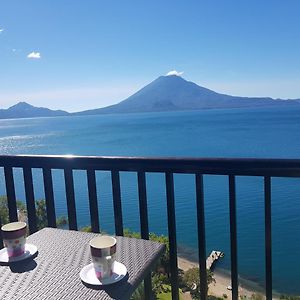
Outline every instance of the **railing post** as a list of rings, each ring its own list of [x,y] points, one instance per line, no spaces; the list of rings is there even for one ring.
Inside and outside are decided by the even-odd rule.
[[[148,240],[149,238],[148,218],[147,196],[146,191],[146,184],[145,173],[143,172],[138,172],[138,183],[139,203],[140,219],[141,233],[141,237],[144,239]]]
[[[13,222],[18,221],[17,207],[16,202],[15,188],[14,184],[13,171],[12,167],[8,166],[4,166],[4,170],[6,189],[7,197],[9,214],[9,218],[10,222]]]
[[[141,238],[148,240],[149,238],[148,217],[147,197],[146,188],[146,183],[145,172],[138,172],[138,182],[139,204],[140,221],[141,231]],[[152,289],[151,276],[151,271],[146,277],[144,281],[144,286],[145,298],[146,300],[150,300],[151,298]]]
[[[116,235],[123,236],[123,221],[122,212],[121,199],[120,180],[119,171],[112,171],[111,176],[112,174],[112,181],[113,199],[114,213],[115,225],[115,229]]]
[[[205,227],[205,221],[204,202],[203,179],[203,175],[196,173],[196,193],[197,215],[197,222],[198,244],[199,265],[200,273],[200,294],[201,300],[207,300],[207,294],[208,288],[207,283],[207,279],[206,256],[206,250]]]
[[[66,168],[68,169],[64,169],[65,181],[66,194],[67,204],[68,215],[69,229],[74,230],[78,230],[77,224],[76,209],[75,201],[74,186],[72,169]]]
[[[99,218],[98,207],[97,192],[96,185],[96,181],[95,170],[89,169],[87,171],[88,195],[89,193],[89,206],[90,210],[91,224],[92,232],[96,233],[100,232]]]
[[[177,252],[176,229],[175,210],[174,187],[173,173],[167,172],[165,173],[166,183],[167,209],[168,221],[168,228],[170,259],[171,285],[172,289],[172,300],[179,300],[178,272]]]
[[[37,220],[35,203],[33,185],[32,171],[30,167],[24,167],[23,170],[24,183],[25,189],[26,201],[27,211],[27,215],[29,231],[31,233],[33,233],[37,231]]]
[[[43,168],[44,189],[45,193],[46,206],[47,218],[48,226],[51,227],[55,228],[57,227],[54,201],[53,184],[52,175],[51,169],[47,168]]]
[[[234,300],[238,300],[238,272],[237,249],[237,233],[236,210],[236,199],[235,180],[235,176],[231,175],[229,175],[229,198],[230,220],[230,234],[231,256],[231,275],[232,295],[232,299]]]
[[[266,279],[266,300],[271,300],[272,298],[272,242],[271,221],[271,178],[267,176],[264,178],[264,182],[265,204],[265,263],[266,271],[265,269],[266,275],[265,273]]]

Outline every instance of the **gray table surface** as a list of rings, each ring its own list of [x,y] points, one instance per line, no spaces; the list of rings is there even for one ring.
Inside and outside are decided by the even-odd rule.
[[[0,265],[0,300],[23,299],[105,299],[129,299],[131,295],[146,275],[153,267],[165,250],[165,246],[155,242],[138,239],[121,237],[117,237],[117,260],[125,265],[128,271],[128,276],[119,282],[101,289],[93,289],[88,287],[83,284],[79,276],[80,271],[83,267],[91,262],[89,247],[89,241],[98,234],[48,228],[44,228],[28,237],[28,242],[37,246],[38,250],[38,254],[35,258],[8,265]]]

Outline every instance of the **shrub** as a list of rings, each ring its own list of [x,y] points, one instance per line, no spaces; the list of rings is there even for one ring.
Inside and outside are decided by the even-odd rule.
[[[200,289],[200,279],[199,268],[195,267],[188,270],[184,273],[183,280],[184,284],[189,288],[190,292],[191,295],[193,299],[200,299],[200,294],[201,296]],[[207,270],[207,287],[210,283],[215,282],[215,279],[213,277],[213,273],[209,270]],[[207,293],[208,289],[207,288],[206,293]]]

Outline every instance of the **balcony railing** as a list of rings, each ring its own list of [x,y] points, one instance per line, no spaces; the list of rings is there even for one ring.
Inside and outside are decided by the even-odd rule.
[[[99,224],[96,182],[96,171],[111,171],[112,197],[114,214],[115,230],[116,235],[123,235],[123,218],[121,200],[120,172],[136,172],[138,181],[139,210],[141,238],[149,239],[147,199],[146,174],[151,173],[163,173],[165,177],[168,229],[170,252],[170,264],[172,295],[172,299],[179,299],[178,284],[177,255],[176,224],[175,219],[174,182],[173,177],[175,173],[193,174],[195,179],[197,218],[197,229],[201,292],[201,299],[206,299],[206,246],[203,175],[211,174],[228,176],[230,229],[232,299],[238,299],[237,231],[236,210],[236,176],[260,176],[264,178],[265,258],[266,299],[272,299],[272,252],[271,229],[271,177],[300,177],[300,160],[280,159],[197,159],[173,158],[106,157],[51,156],[50,156],[17,155],[19,156],[0,156],[0,165],[4,170],[6,192],[8,200],[9,218],[12,223],[18,219],[14,175],[13,168],[22,168],[23,172],[29,228],[30,233],[37,231],[36,213],[34,192],[32,170],[36,168],[42,169],[46,204],[48,226],[56,228],[56,218],[53,188],[52,170],[63,170],[66,196],[69,229],[78,230],[76,213],[73,170],[86,170],[92,232],[99,232],[100,228]],[[150,274],[145,281],[145,294],[150,296],[151,286],[151,279]]]

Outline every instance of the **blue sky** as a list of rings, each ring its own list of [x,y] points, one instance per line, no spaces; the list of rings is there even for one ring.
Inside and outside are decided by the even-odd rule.
[[[35,0],[17,1],[11,0],[0,2],[0,108],[6,108],[20,101],[27,101],[33,105],[75,111],[100,107],[119,102],[160,75],[164,75],[171,70],[184,71],[183,78],[219,92],[245,96],[266,96],[286,98],[300,98],[300,1],[296,0],[233,1],[227,0],[209,1],[127,0],[111,1],[93,0]]]

